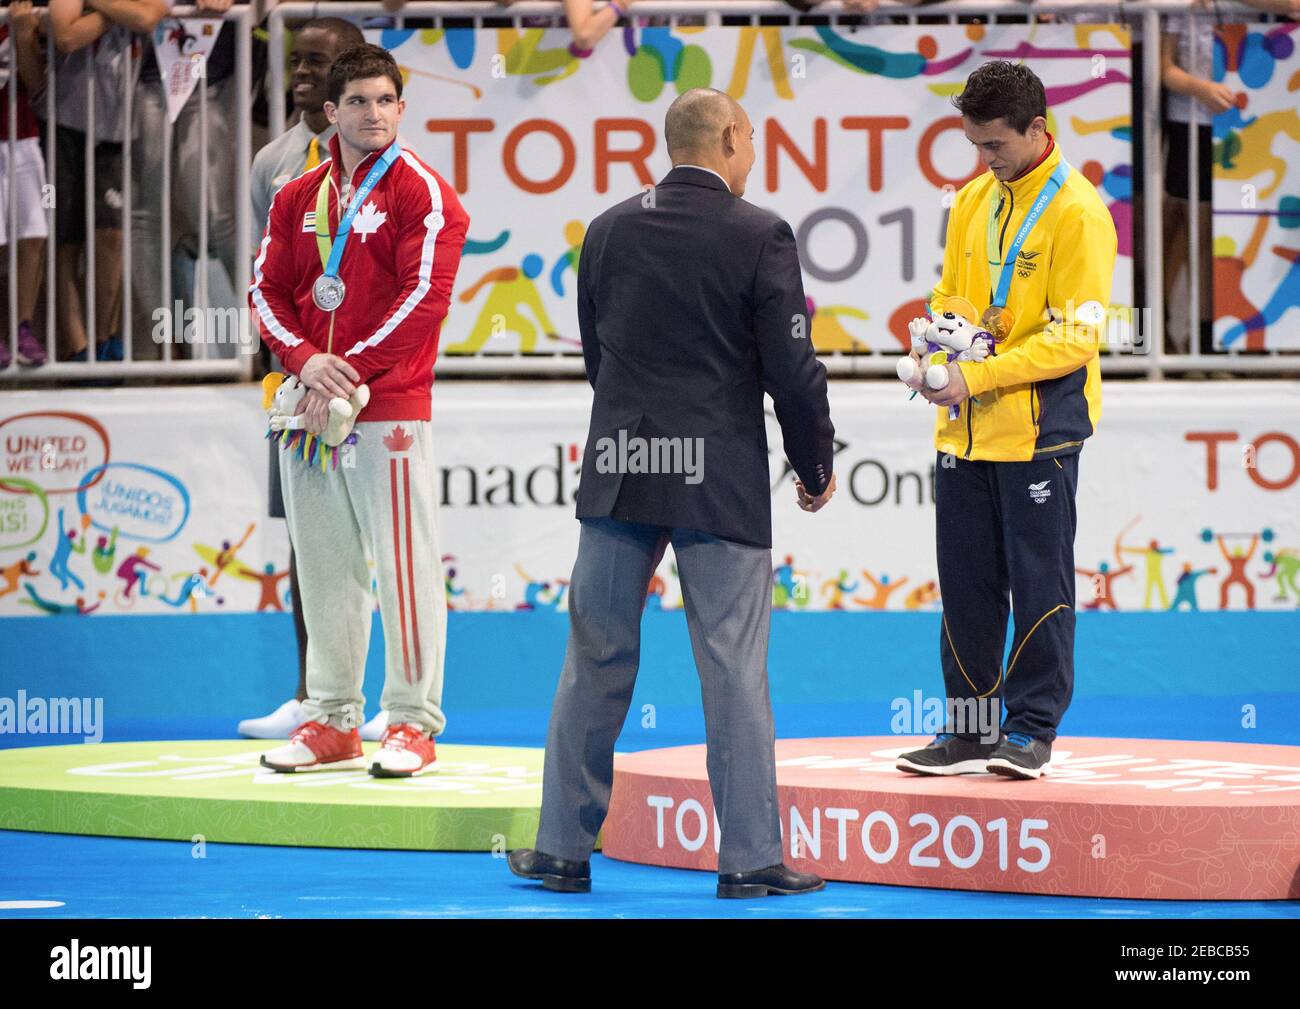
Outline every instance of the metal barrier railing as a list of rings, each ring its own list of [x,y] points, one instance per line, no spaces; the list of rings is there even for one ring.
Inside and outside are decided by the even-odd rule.
[[[208,151],[209,117],[206,67],[201,59],[192,71],[200,80],[189,100],[198,104],[199,158],[197,242],[194,303],[177,315],[171,273],[172,231],[172,126],[163,95],[161,180],[157,238],[134,233],[141,210],[133,191],[133,157],[137,155],[135,134],[147,124],[137,123],[137,84],[142,61],[138,37],[126,52],[121,81],[121,255],[120,316],[121,360],[96,360],[100,325],[97,286],[99,269],[95,221],[97,110],[95,69],[85,74],[84,187],[85,217],[85,271],[82,322],[86,339],[86,362],[59,361],[56,357],[59,194],[57,190],[59,86],[54,33],[47,30],[44,96],[31,95],[34,113],[43,103],[46,127],[43,153],[49,199],[43,199],[47,231],[45,242],[45,365],[33,368],[18,368],[18,256],[17,185],[8,186],[8,342],[13,364],[0,372],[0,381],[55,382],[91,377],[245,378],[251,374],[253,341],[242,299],[249,282],[249,170],[252,154],[247,99],[252,90],[251,55],[252,7],[234,6],[222,16],[202,14],[194,7],[172,7],[168,18],[202,17],[234,24],[234,67],[231,79],[235,94],[233,169],[234,229],[231,286],[237,298],[234,309],[213,307],[209,299],[209,184],[213,170]],[[159,255],[161,303],[152,307],[150,318],[163,311],[169,339],[151,341],[159,346],[158,360],[136,360],[133,294],[136,280],[135,248],[155,244]],[[11,76],[7,96],[10,125],[16,128],[18,57],[13,30],[6,43]],[[173,344],[183,341],[188,324],[207,336],[209,326],[222,332],[219,344],[206,338],[193,342],[194,356],[185,360],[173,354]],[[17,128],[10,129],[7,143],[10,172],[15,165]],[[212,348],[228,344],[235,350],[233,356],[215,356]],[[10,11],[5,9],[0,17],[7,25]]]
[[[1127,353],[1112,349],[1103,354],[1103,371],[1109,374],[1136,373],[1157,379],[1166,373],[1212,368],[1242,373],[1271,373],[1300,369],[1300,358],[1274,350],[1248,354],[1237,351],[1203,353],[1197,337],[1201,325],[1199,261],[1201,242],[1195,223],[1199,195],[1197,130],[1200,111],[1193,101],[1189,134],[1189,202],[1188,283],[1189,349],[1183,353],[1171,353],[1165,334],[1162,141],[1160,45],[1144,45],[1140,73],[1145,164],[1139,166],[1146,194],[1137,243],[1145,273],[1145,293],[1140,318],[1145,353]],[[943,18],[952,23],[977,18],[989,23],[1047,15],[1105,15],[1140,26],[1146,40],[1159,40],[1162,18],[1185,18],[1188,31],[1206,17],[1253,21],[1263,17],[1257,9],[1234,3],[1219,4],[1211,13],[1174,0],[1048,0],[1030,5],[1013,0],[966,0],[917,7],[884,0],[872,15],[847,11],[841,2],[822,3],[807,15],[775,0],[719,5],[692,0],[640,1],[632,12],[635,17],[693,18],[717,25],[725,18],[748,17],[752,23],[827,17],[834,26],[848,19],[864,29]],[[414,2],[392,16],[377,2],[342,2],[327,4],[294,2],[278,4],[268,14],[269,52],[268,93],[271,138],[283,131],[286,116],[284,52],[286,21],[324,15],[352,17],[394,17],[399,28],[406,19],[496,21],[562,16],[562,3],[524,2],[505,7],[493,2]],[[245,354],[237,360],[210,358],[206,342],[198,359],[172,360],[171,343],[164,344],[161,362],[131,359],[131,214],[124,215],[123,302],[124,362],[50,363],[41,368],[0,370],[0,381],[16,378],[53,380],[87,376],[247,377],[250,360]],[[234,7],[224,16],[237,25],[236,87],[241,103],[235,124],[236,236],[235,294],[242,297],[248,282],[250,234],[262,224],[249,221],[250,126],[246,100],[251,93],[252,7]],[[437,369],[444,375],[582,374],[581,354],[574,352],[442,356]],[[846,375],[893,374],[893,353],[836,352],[822,355],[830,371]],[[9,337],[12,349],[16,340],[16,259],[14,189],[10,186]],[[47,209],[51,239],[47,244],[47,316],[54,317],[54,206]],[[198,278],[207,277],[207,206],[200,206]],[[124,206],[131,207],[129,159],[131,143],[124,144]],[[163,250],[171,248],[170,217],[164,204],[159,240]],[[87,331],[94,354],[94,297],[87,297]],[[88,191],[93,182],[92,129],[87,129]],[[163,161],[163,192],[170,199],[170,149]],[[171,290],[170,258],[163,254],[162,291]],[[208,311],[205,279],[199,280],[199,310]],[[93,292],[95,266],[88,255],[86,288]],[[46,94],[48,117],[54,121],[54,84]],[[129,111],[136,58],[123,97]],[[51,130],[47,168],[53,176],[55,156]],[[201,119],[205,114],[206,88],[197,88]],[[172,17],[196,16],[194,8],[174,8]],[[88,106],[93,117],[93,78],[88,85]],[[12,124],[16,89],[8,89]],[[10,66],[16,68],[13,38],[10,34]],[[52,326],[47,325],[47,349],[53,350]],[[94,212],[87,199],[88,235]]]

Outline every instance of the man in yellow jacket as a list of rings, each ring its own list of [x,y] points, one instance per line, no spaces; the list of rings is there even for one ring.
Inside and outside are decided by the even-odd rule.
[[[935,488],[939,579],[944,608],[939,647],[951,716],[944,732],[925,748],[901,755],[898,768],[921,774],[997,773],[1017,778],[1037,778],[1050,763],[1051,744],[1073,693],[1075,499],[1080,450],[1100,418],[1099,347],[1106,323],[1117,244],[1113,219],[1089,180],[1070,167],[1047,129],[1044,85],[1028,67],[997,60],[977,68],[955,100],[966,134],[989,169],[961,189],[950,212],[942,277],[932,294],[931,313],[954,312],[990,331],[999,340],[985,360],[947,364],[948,384],[939,390],[918,386],[937,411]],[[951,717],[973,703],[1006,708],[1001,734],[989,739]],[[1014,607],[1014,633],[1005,669],[1007,618]]]

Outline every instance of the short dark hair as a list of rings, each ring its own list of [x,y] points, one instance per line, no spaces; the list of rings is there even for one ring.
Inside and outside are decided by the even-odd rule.
[[[308,29],[316,29],[330,34],[343,50],[365,44],[365,39],[363,33],[357,25],[342,18],[330,16],[314,18],[300,25],[295,29],[295,33]]]
[[[951,100],[962,115],[979,124],[985,124],[1002,117],[1018,133],[1025,133],[1034,119],[1047,114],[1046,96],[1042,82],[1026,65],[1000,60],[986,63],[970,74],[963,91]]]
[[[386,76],[393,82],[398,99],[402,96],[403,85],[400,70],[390,53],[382,47],[367,43],[349,48],[340,54],[331,67],[328,82],[328,100],[337,105],[348,81]]]

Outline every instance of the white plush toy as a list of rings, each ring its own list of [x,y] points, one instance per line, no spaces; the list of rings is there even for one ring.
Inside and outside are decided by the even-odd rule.
[[[933,320],[918,318],[908,323],[912,348],[929,361],[928,367],[924,367],[924,383],[932,390],[942,390],[949,383],[949,374],[945,364],[957,361],[982,361],[988,356],[995,341],[990,333],[953,312],[945,311]],[[896,370],[899,378],[910,386],[916,381],[923,367],[909,356],[897,360]]]
[[[295,412],[308,390],[296,376],[271,373],[263,378],[263,403],[268,415],[271,434],[305,430],[305,416]],[[318,438],[326,447],[335,448],[349,438],[357,416],[370,400],[370,392],[367,385],[362,384],[356,388],[349,399],[334,397],[329,404],[329,419],[327,429]]]

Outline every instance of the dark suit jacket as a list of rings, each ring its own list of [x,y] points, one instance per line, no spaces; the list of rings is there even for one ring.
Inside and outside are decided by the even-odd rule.
[[[732,195],[718,176],[698,168],[676,167],[654,189],[612,207],[591,222],[582,248],[578,280],[578,309],[583,350],[594,401],[577,502],[578,518],[602,517],[704,531],[722,538],[771,547],[770,483],[763,393],[772,396],[788,459],[810,493],[820,493],[832,478],[833,428],[829,415],[825,369],[815,356],[795,239],[787,222]],[[637,472],[655,466],[646,459],[676,462],[678,472]],[[635,439],[649,449],[638,463]],[[696,476],[681,471],[691,461]]]

